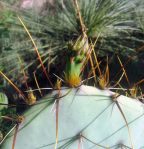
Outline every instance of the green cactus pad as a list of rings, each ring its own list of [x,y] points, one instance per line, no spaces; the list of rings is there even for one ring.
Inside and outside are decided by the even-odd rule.
[[[58,125],[58,140],[57,149],[75,149],[82,145],[84,149],[89,149],[114,148],[118,149],[122,145],[127,147],[132,148],[127,126],[123,117],[116,103],[112,99],[113,93],[108,90],[100,90],[96,88],[82,85],[78,88],[72,89],[62,89],[59,100]],[[19,131],[16,140],[15,149],[53,149],[55,145],[56,139],[56,104],[55,99],[58,99],[56,95],[58,91],[55,91],[48,95],[36,105],[32,107],[24,113],[25,118],[24,122],[20,126]],[[122,96],[117,97],[117,101],[121,108],[124,114],[129,126],[131,137],[132,142],[135,149],[141,149],[144,145],[144,140],[143,142],[144,134],[144,108],[143,104],[136,100],[120,95]],[[2,145],[2,149],[10,149],[12,145],[13,137],[13,131],[7,138]]]

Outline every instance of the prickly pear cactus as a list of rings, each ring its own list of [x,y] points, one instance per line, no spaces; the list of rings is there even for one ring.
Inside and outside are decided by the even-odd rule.
[[[4,141],[1,146],[2,149],[41,149],[39,148],[48,149],[94,149],[109,148],[113,149],[124,148],[140,149],[144,148],[144,140],[143,142],[144,134],[144,105],[139,101],[110,91],[104,87],[104,90],[100,90],[94,87],[82,85],[83,81],[81,79],[82,71],[94,46],[89,44],[90,38],[89,40],[86,32],[87,30],[83,23],[81,15],[79,11],[78,2],[75,0],[74,1],[81,26],[82,34],[76,41],[69,45],[68,50],[66,61],[66,67],[64,75],[64,81],[70,88],[62,88],[58,78],[59,85],[57,85],[58,90],[54,90],[49,94],[33,105],[23,114],[25,116],[14,120],[16,123],[15,127],[11,131],[8,136]],[[1,75],[8,80],[15,89],[21,94],[21,92],[1,71]],[[41,60],[38,51],[37,52],[41,63]],[[24,24],[24,28],[26,28]]]
[[[39,148],[50,149],[54,148],[61,149],[68,149],[81,148],[88,149],[95,148],[99,149],[104,148],[118,148],[123,147],[139,149],[144,147],[144,140],[143,142],[144,134],[144,108],[143,104],[136,100],[121,95],[116,97],[114,92],[113,93],[108,90],[100,90],[96,88],[82,85],[78,88],[68,89],[62,89],[59,91],[55,91],[48,95],[41,101],[32,107],[27,111],[24,114],[25,119],[20,125],[16,140],[15,149],[34,149]],[[2,145],[2,149],[10,149],[12,145],[13,139],[13,132],[9,136]]]

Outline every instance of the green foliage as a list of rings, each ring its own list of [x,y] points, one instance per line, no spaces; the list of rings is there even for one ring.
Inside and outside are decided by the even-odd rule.
[[[12,26],[9,24],[15,21],[11,18],[14,16],[12,12],[5,7],[0,3],[2,8],[0,11],[1,12],[0,17],[1,17],[0,22],[0,53],[1,51],[0,60],[0,70],[4,71],[8,73],[9,73],[10,70],[15,68],[15,67],[14,63],[17,62],[13,60],[17,57],[17,53],[15,52],[14,54],[15,49],[12,46],[12,39],[14,38],[13,36],[14,34],[8,29]],[[14,55],[14,59],[13,58]],[[16,66],[17,68],[17,65]],[[13,75],[14,77],[14,74]]]
[[[6,134],[14,125],[14,123],[3,119],[2,116],[14,116],[16,113],[15,109],[12,109],[8,108],[8,99],[7,97],[4,93],[0,92],[0,142]]]
[[[136,16],[134,16],[136,20],[137,24],[138,22],[138,26],[144,33],[144,3],[142,0],[139,5],[138,3],[138,6],[135,8]]]
[[[0,59],[2,67],[4,67],[4,71],[9,77],[14,79],[18,78],[18,74],[22,70],[18,58],[18,56],[22,58],[24,70],[32,69],[30,71],[35,71],[37,64],[36,55],[30,40],[17,18],[17,14],[22,18],[25,24],[28,28],[38,47],[39,51],[42,56],[43,63],[47,65],[48,60],[48,64],[57,63],[61,61],[58,57],[63,53],[67,52],[67,45],[70,41],[78,38],[81,34],[80,22],[76,14],[74,5],[73,4],[73,0],[68,1],[64,1],[64,6],[61,5],[60,1],[56,1],[54,8],[52,10],[48,9],[44,14],[35,14],[31,11],[23,11],[13,5],[8,5],[7,1],[1,0],[2,4],[9,9],[10,13],[3,15],[8,17],[8,25],[6,29],[4,25],[1,29],[6,30],[7,35],[10,33],[6,41],[5,39],[6,45],[2,48],[4,49]],[[132,37],[131,34],[132,32],[137,30],[136,23],[132,16],[134,12],[136,5],[140,3],[140,1],[132,0],[133,1],[125,0],[127,1],[117,0],[80,0],[80,3],[79,3],[83,21],[87,28],[87,33],[90,40],[95,41],[99,36],[99,39],[96,45],[95,49],[102,49],[97,52],[99,56],[104,56],[110,53],[115,53],[115,52],[126,55],[133,54],[137,54],[134,50],[135,46],[132,46],[132,44],[125,41],[135,41],[138,39]],[[5,67],[5,63],[9,63],[10,64]],[[7,15],[11,13],[13,15]],[[23,78],[21,74],[19,76]],[[121,39],[118,38],[121,36]],[[11,74],[11,70],[13,70]]]
[[[16,109],[14,108],[7,108],[9,109],[3,108],[5,109],[1,110],[0,121],[0,131],[2,132],[3,136],[6,136],[9,131],[15,124],[13,121],[7,120],[1,117],[1,116],[5,116],[12,117],[16,116]]]
[[[1,111],[3,108],[7,108],[8,106],[7,107],[8,102],[8,98],[7,97],[4,93],[0,92],[0,114],[1,116]]]

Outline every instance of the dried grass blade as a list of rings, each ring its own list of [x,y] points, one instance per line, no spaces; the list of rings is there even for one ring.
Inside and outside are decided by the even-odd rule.
[[[130,85],[130,83],[125,69],[118,55],[117,57],[119,62],[124,73],[126,79],[129,85]]]
[[[30,33],[25,25],[20,17],[18,16],[19,21],[20,21],[24,28],[31,40],[33,44],[34,48],[36,52],[41,65],[44,73],[48,80],[51,86],[52,88],[53,86],[52,82],[51,82],[49,77],[44,66],[40,55],[37,47]]]
[[[24,101],[26,102],[26,98],[22,92],[10,79],[1,71],[0,70],[0,74],[9,82],[18,93],[19,94],[22,96]]]
[[[34,77],[36,85],[41,96],[42,98],[43,95],[39,85],[36,77],[36,73],[35,75],[36,72],[33,72]]]

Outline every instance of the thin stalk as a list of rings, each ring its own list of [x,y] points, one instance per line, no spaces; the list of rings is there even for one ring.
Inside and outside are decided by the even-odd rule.
[[[108,147],[106,147],[96,143],[93,141],[82,135],[83,138],[92,143],[99,147],[100,147],[104,149],[111,149]]]
[[[32,42],[37,55],[41,65],[44,73],[48,80],[51,86],[52,88],[53,86],[52,82],[51,82],[49,77],[44,66],[40,55],[37,47],[30,33],[25,25],[20,17],[18,16],[19,21],[20,21],[24,28],[30,38]]]
[[[84,23],[83,22],[83,21],[80,10],[78,3],[78,1],[77,0],[73,0],[74,4],[76,8],[77,17],[78,17],[80,23],[81,29],[83,36],[83,37],[87,37],[86,32],[86,28]]]
[[[125,69],[119,57],[120,56],[117,56],[118,60],[123,71],[126,79],[130,87],[130,83]]]
[[[58,132],[59,128],[58,130],[59,126],[58,128],[59,120],[59,99],[57,99],[56,102],[56,141],[54,149],[57,149],[58,139]],[[61,80],[59,80],[58,79],[56,88],[58,88],[58,97],[62,96],[61,95],[61,91],[60,93],[61,89],[60,91],[61,87]]]
[[[40,87],[37,80],[36,76],[36,72],[33,72],[34,77],[35,81],[36,84],[39,92],[42,98],[43,95]]]
[[[95,84],[96,82],[96,75],[95,71],[94,67],[95,69],[93,61],[91,55],[90,57],[90,62],[92,69],[92,73],[93,73]]]
[[[9,82],[18,93],[19,94],[24,98],[22,98],[26,103],[26,99],[27,99],[20,89],[6,76],[1,70],[0,73],[0,74]]]
[[[134,149],[134,145],[133,144],[131,132],[126,118],[123,111],[120,106],[118,100],[117,102],[117,98],[121,95],[117,94],[119,95],[116,95],[116,97],[114,96],[113,100],[116,104],[125,122],[127,127],[130,141],[132,149]]]
[[[12,149],[15,149],[16,138],[19,126],[19,124],[16,124],[16,126],[13,139],[12,145]]]
[[[113,86],[113,88],[117,86],[120,82],[122,79],[124,75],[124,72],[123,72],[119,79]]]
[[[24,82],[27,89],[29,89],[29,85],[28,87],[26,72],[25,74],[24,68],[22,64],[22,62],[20,56],[18,54],[18,58],[21,66],[22,73],[23,71],[24,78]]]

